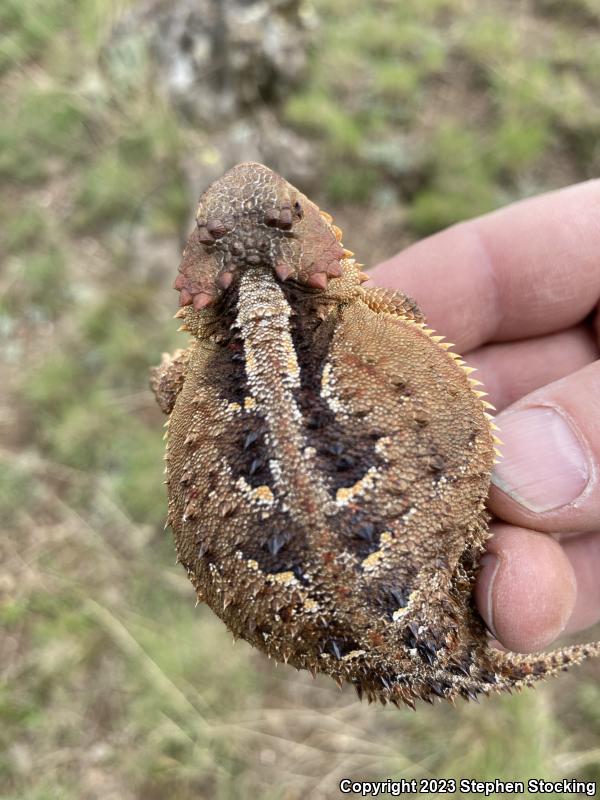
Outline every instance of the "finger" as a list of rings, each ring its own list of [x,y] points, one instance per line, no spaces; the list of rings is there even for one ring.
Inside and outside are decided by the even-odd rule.
[[[505,648],[516,652],[531,652],[543,649],[562,633],[572,614],[576,596],[576,581],[571,563],[558,543],[550,536],[533,531],[502,524],[492,525],[493,537],[488,544],[488,552],[482,557],[482,567],[475,586],[475,599],[480,613],[489,629]]]
[[[600,246],[600,180],[594,180],[519,202],[498,211],[452,227],[416,244],[375,268],[370,274],[375,283],[400,289],[416,299],[424,311],[431,326],[455,343],[459,351],[471,350],[487,341],[501,341],[541,335],[567,328],[581,321],[595,306],[600,296],[600,270],[597,263]]]
[[[577,588],[575,606],[566,628],[566,632],[574,632],[590,626],[600,621],[600,582],[598,578],[600,571],[600,532],[594,532],[588,534],[567,539],[561,543],[565,553],[571,564],[576,578]]]
[[[488,400],[500,411],[517,400],[535,390],[572,373],[600,358],[600,350],[589,327],[581,324],[569,330],[512,343],[485,345],[465,355],[468,364],[478,370],[477,378],[483,382],[485,391],[489,394]]]
[[[502,458],[493,473],[489,504],[493,513],[508,522],[535,530],[551,532],[585,532],[598,530],[600,520],[600,360],[570,375],[539,389],[516,402],[496,418],[500,432]]]

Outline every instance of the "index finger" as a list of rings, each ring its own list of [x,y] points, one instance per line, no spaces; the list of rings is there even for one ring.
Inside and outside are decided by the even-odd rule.
[[[515,203],[505,208],[454,226],[413,245],[375,268],[369,275],[376,284],[399,289],[415,299],[424,311],[429,324],[456,344],[459,351],[466,352],[488,341],[506,341],[545,334],[567,328],[581,321],[595,306],[600,296],[600,180],[596,179]]]

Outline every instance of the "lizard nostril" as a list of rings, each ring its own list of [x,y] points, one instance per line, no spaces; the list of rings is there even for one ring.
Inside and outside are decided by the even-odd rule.
[[[198,236],[199,240],[202,244],[211,245],[215,243],[215,239],[208,230],[206,226],[203,226],[198,228]]]
[[[269,208],[265,210],[264,220],[268,227],[275,227],[278,225],[279,217],[279,211],[274,208]]]
[[[206,225],[208,231],[215,239],[222,238],[227,232],[226,226],[222,220],[216,218],[214,219],[209,219]]]
[[[279,227],[284,230],[289,230],[292,226],[292,216],[291,209],[287,208],[283,208],[280,213],[279,218]]]

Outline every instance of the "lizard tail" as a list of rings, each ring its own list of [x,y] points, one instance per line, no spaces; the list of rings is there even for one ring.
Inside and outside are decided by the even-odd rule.
[[[546,653],[524,654],[505,652],[488,647],[478,654],[474,665],[469,668],[464,664],[454,662],[452,686],[447,685],[446,672],[433,675],[427,686],[426,692],[420,695],[425,699],[427,693],[432,693],[429,699],[433,699],[433,694],[451,700],[458,695],[471,700],[477,700],[479,695],[505,691],[509,692],[532,686],[539,681],[558,674],[589,658],[600,656],[600,642],[571,646]]]
[[[547,678],[568,670],[571,666],[579,664],[587,659],[600,656],[600,641],[588,644],[579,644],[555,650],[548,653],[520,654],[489,649],[487,655],[489,667],[494,673],[496,677],[498,688],[518,688],[531,685],[539,680]]]

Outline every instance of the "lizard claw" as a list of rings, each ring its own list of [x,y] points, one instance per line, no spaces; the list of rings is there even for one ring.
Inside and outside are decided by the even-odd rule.
[[[229,271],[222,272],[217,278],[217,283],[221,289],[227,289],[231,284],[233,280],[233,272]]]
[[[292,269],[284,263],[280,263],[275,266],[275,271],[278,277],[282,282],[288,279],[292,273]]]
[[[326,273],[328,277],[340,277],[342,274],[342,269],[338,261],[332,261],[327,265],[326,269]]]
[[[186,289],[182,288],[180,292],[179,300],[179,304],[181,307],[189,305],[193,303],[193,297],[191,293]]]
[[[307,283],[314,288],[323,290],[327,289],[328,283],[328,278],[326,272],[315,272],[307,277]]]
[[[196,310],[199,311],[208,306],[214,299],[213,295],[203,291],[201,291],[193,296],[193,305]]]

